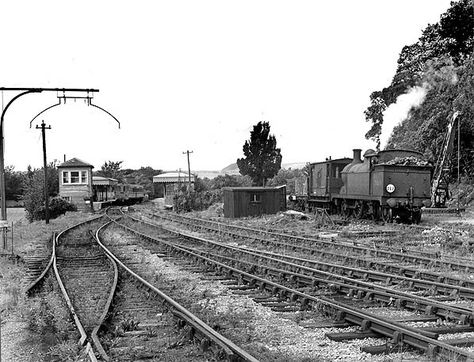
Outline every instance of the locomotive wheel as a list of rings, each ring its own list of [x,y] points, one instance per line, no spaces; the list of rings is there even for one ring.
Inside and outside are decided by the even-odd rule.
[[[414,211],[412,215],[413,222],[417,224],[419,224],[421,220],[421,211]]]
[[[369,206],[368,212],[369,218],[372,220],[378,220],[380,217],[380,208],[377,202],[373,201],[372,203],[369,203],[368,208]]]
[[[384,222],[389,223],[393,222],[393,212],[391,208],[389,207],[382,207],[382,218]]]
[[[359,201],[357,201],[355,205],[354,211],[354,215],[357,219],[361,219],[363,217],[364,213],[364,203]]]
[[[347,218],[349,218],[350,217],[352,213],[352,209],[348,207],[348,205],[346,201],[343,201],[341,208],[342,212],[342,215]]]

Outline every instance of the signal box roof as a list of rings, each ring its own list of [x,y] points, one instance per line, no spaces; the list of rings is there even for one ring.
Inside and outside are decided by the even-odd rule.
[[[69,160],[64,162],[57,167],[60,168],[68,168],[85,167],[94,168],[94,166],[88,163],[77,158],[73,158]]]

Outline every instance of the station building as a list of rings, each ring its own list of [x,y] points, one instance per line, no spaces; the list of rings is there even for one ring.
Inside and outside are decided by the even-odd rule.
[[[154,193],[156,198],[165,198],[165,205],[173,205],[173,199],[174,197],[182,187],[187,187],[189,180],[189,173],[181,172],[168,172],[154,176],[153,175]],[[191,187],[194,187],[195,180],[196,176],[191,173]]]

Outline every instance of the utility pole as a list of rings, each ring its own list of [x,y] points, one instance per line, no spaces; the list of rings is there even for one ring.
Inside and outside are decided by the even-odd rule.
[[[45,220],[46,224],[49,224],[49,193],[48,180],[47,165],[46,142],[46,129],[51,129],[51,126],[46,126],[46,125],[43,119],[41,126],[36,125],[36,129],[41,129],[42,134],[43,152],[44,175],[44,185],[45,207]]]
[[[189,154],[194,152],[192,151],[187,150],[186,152],[183,152],[183,154],[187,154],[188,170],[188,192],[192,191],[191,190],[191,176],[190,165],[190,161]]]
[[[461,153],[460,155],[461,149],[461,143],[460,139],[461,135],[460,131],[461,123],[461,118],[458,122],[458,127],[457,132],[458,130],[457,149],[457,185],[458,189],[457,202],[457,212],[460,217],[460,193],[459,191],[461,179],[460,181],[460,163]]]

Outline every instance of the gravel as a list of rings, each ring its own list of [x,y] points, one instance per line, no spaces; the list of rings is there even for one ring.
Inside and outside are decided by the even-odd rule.
[[[147,252],[140,252],[141,262],[146,263],[152,268],[155,278],[170,285],[186,285],[190,287],[181,290],[180,296],[193,303],[201,309],[218,317],[222,316],[232,320],[233,316],[246,321],[242,324],[237,320],[235,324],[237,328],[225,328],[220,332],[263,361],[270,360],[261,357],[270,355],[277,356],[284,356],[286,360],[300,361],[306,358],[310,361],[387,361],[387,356],[375,356],[361,351],[360,346],[383,344],[385,340],[369,338],[362,340],[343,342],[334,342],[325,337],[325,333],[334,333],[348,331],[352,331],[356,329],[321,328],[315,329],[302,327],[293,319],[294,315],[286,319],[282,313],[276,312],[257,303],[252,299],[246,296],[233,293],[224,285],[218,282],[201,279],[199,274],[187,272],[173,264]],[[420,360],[420,355],[407,352],[402,352],[389,355],[391,360]],[[114,237],[120,237],[120,233],[116,233]]]

